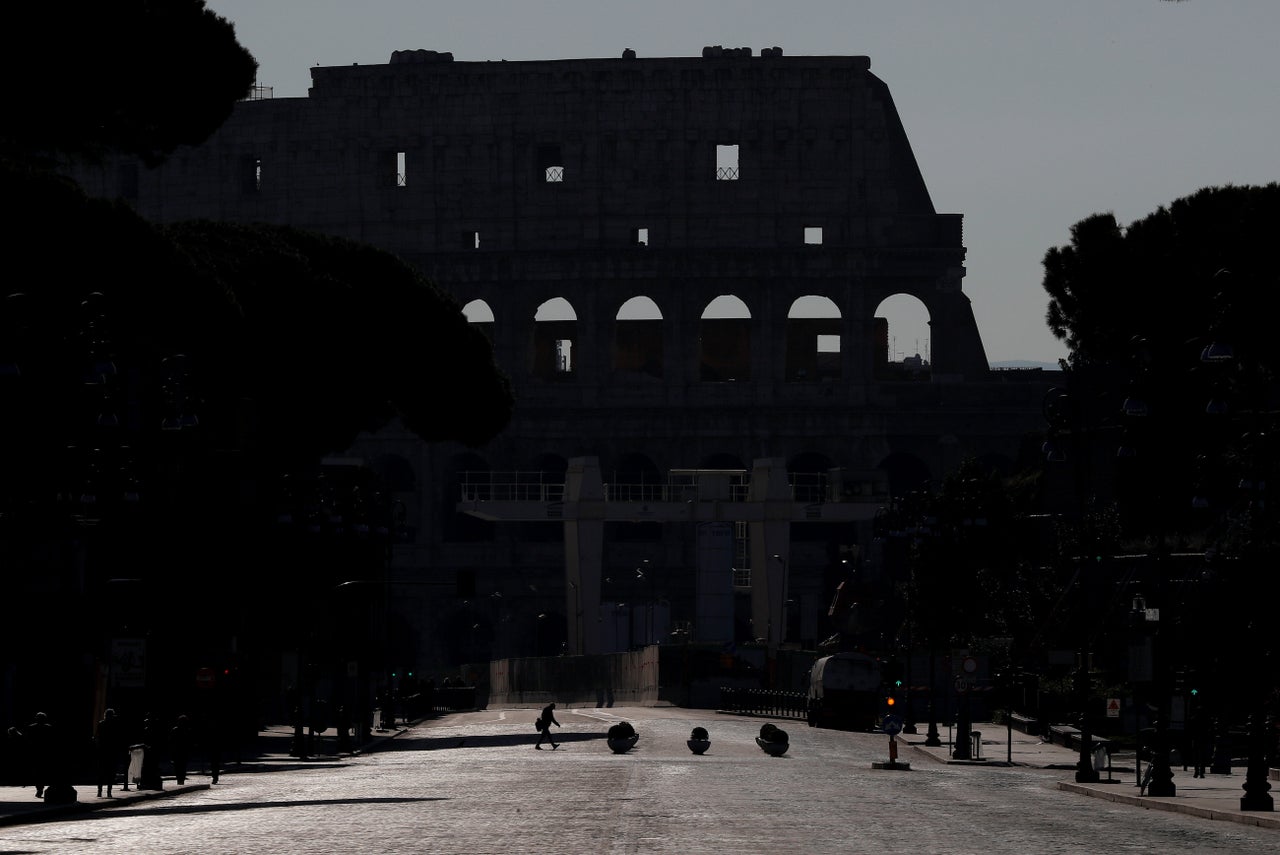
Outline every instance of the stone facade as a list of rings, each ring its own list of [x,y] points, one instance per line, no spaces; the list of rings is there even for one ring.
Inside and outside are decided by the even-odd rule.
[[[308,98],[245,100],[212,139],[152,171],[119,163],[79,176],[92,193],[126,198],[151,220],[207,218],[284,223],[373,243],[417,265],[488,330],[499,362],[514,381],[518,403],[510,429],[483,450],[424,445],[393,429],[366,438],[353,453],[399,476],[398,487],[417,534],[394,558],[396,577],[453,582],[451,596],[406,593],[402,604],[429,616],[426,627],[407,625],[406,642],[423,665],[583,647],[581,590],[565,572],[566,540],[561,522],[480,521],[457,512],[467,471],[527,471],[526,483],[562,483],[571,459],[597,460],[605,485],[664,484],[673,469],[751,470],[755,461],[781,459],[793,474],[822,476],[836,469],[884,473],[887,494],[942,475],[968,456],[1010,466],[1027,434],[1039,430],[1043,376],[991,373],[966,295],[961,215],[936,213],[886,85],[871,73],[867,57],[788,57],[782,51],[706,50],[702,57],[463,62],[431,51],[397,51],[386,65],[314,68]],[[605,522],[597,621],[627,602],[627,634],[634,643],[635,607],[644,603],[649,636],[658,609],[664,630],[694,621],[695,538],[690,524]],[[787,541],[789,640],[820,641],[833,586],[845,578],[839,556],[857,555],[870,566],[870,523],[792,526]],[[931,318],[928,365],[889,364],[886,328],[874,315],[885,299],[899,293],[918,298]],[[736,640],[764,637],[740,613]],[[599,636],[596,650],[628,646],[616,632]],[[750,565],[752,549],[741,548],[733,566]]]

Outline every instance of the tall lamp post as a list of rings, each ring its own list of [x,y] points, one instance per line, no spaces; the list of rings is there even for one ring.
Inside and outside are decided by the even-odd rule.
[[[1232,346],[1229,335],[1238,325],[1247,328],[1249,321],[1232,312],[1232,276],[1224,269],[1214,275],[1221,304],[1209,341],[1199,353],[1200,364],[1212,370],[1231,368],[1224,376],[1213,375],[1213,394],[1203,412],[1221,426],[1219,446],[1228,449],[1227,471],[1236,488],[1224,511],[1221,544],[1256,586],[1264,579],[1275,559],[1269,518],[1274,511],[1266,502],[1266,483],[1275,453],[1273,435],[1275,384],[1267,365]],[[1273,602],[1269,590],[1252,590],[1247,599],[1247,645],[1257,655],[1251,658],[1253,669],[1245,681],[1249,695],[1248,760],[1240,807],[1242,811],[1274,811],[1274,801],[1269,792],[1268,702],[1273,683],[1273,663],[1268,628],[1270,615],[1264,611]],[[1198,489],[1192,505],[1200,509],[1212,504]],[[1245,341],[1257,339],[1246,334]]]
[[[778,634],[779,645],[787,640],[790,609],[789,608],[791,601],[789,597],[789,569],[787,560],[781,554],[775,554],[771,557],[780,564],[782,572],[783,588],[781,597],[782,607],[780,619],[781,623]]]
[[[1084,529],[1086,504],[1085,491],[1091,480],[1086,467],[1089,462],[1083,436],[1088,427],[1076,401],[1066,389],[1054,388],[1047,393],[1042,403],[1043,414],[1050,427],[1050,435],[1045,444],[1046,459],[1050,464],[1068,460],[1068,454],[1058,443],[1061,434],[1066,432],[1070,441],[1078,526]],[[1077,667],[1074,677],[1079,712],[1080,752],[1076,767],[1075,780],[1081,783],[1094,783],[1101,778],[1094,768],[1092,756],[1092,738],[1089,716],[1090,682],[1089,673],[1089,618],[1090,568],[1078,553],[1076,572],[1079,585],[1079,622],[1081,638]]]
[[[654,627],[654,612],[656,595],[655,582],[649,572],[649,559],[642,559],[641,566],[636,569],[635,574],[637,579],[648,583],[649,593],[646,611],[646,634],[644,642],[646,646],[653,643]]]

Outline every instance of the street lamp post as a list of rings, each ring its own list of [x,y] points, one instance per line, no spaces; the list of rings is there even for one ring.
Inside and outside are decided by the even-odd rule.
[[[775,554],[771,557],[780,564],[782,571],[782,594],[781,601],[783,605],[780,617],[781,626],[779,627],[778,638],[779,645],[787,640],[789,611],[788,607],[789,601],[789,569],[787,560],[781,554]]]
[[[644,642],[646,646],[653,643],[654,627],[654,611],[656,594],[655,583],[649,572],[649,559],[642,559],[641,566],[636,569],[636,578],[648,583],[649,593],[646,611],[646,634]]]
[[[1075,780],[1080,783],[1097,783],[1100,779],[1100,773],[1094,768],[1092,736],[1089,711],[1091,692],[1091,684],[1089,672],[1088,615],[1089,604],[1088,597],[1088,584],[1089,570],[1087,561],[1081,566],[1080,579],[1081,607],[1081,628],[1085,642],[1080,649],[1078,667],[1076,675],[1080,715],[1078,725],[1080,733],[1080,754],[1076,767]]]
[[[1223,543],[1232,546],[1239,566],[1252,575],[1267,572],[1274,559],[1267,519],[1274,510],[1267,504],[1265,490],[1271,462],[1275,459],[1272,424],[1276,414],[1274,381],[1265,362],[1233,347],[1228,336],[1245,320],[1230,311],[1232,278],[1228,270],[1220,270],[1215,277],[1222,306],[1208,342],[1199,353],[1200,364],[1212,370],[1231,368],[1230,373],[1213,376],[1213,394],[1203,412],[1224,427],[1228,440],[1222,443],[1237,466],[1226,468],[1236,480],[1236,496],[1223,518],[1226,524]],[[1273,665],[1268,628],[1270,615],[1262,611],[1271,604],[1266,591],[1260,589],[1247,598],[1247,645],[1253,650],[1255,670],[1248,677],[1248,760],[1240,807],[1242,811],[1274,811],[1274,802],[1270,793],[1268,754],[1268,696],[1273,686]],[[1197,491],[1192,507],[1203,508],[1211,503]],[[1213,772],[1230,766],[1215,759]]]
[[[936,651],[931,640],[929,652],[928,724],[925,745],[929,747],[938,747],[942,745],[938,727],[935,700],[936,664]]]
[[[1093,486],[1088,468],[1090,450],[1084,440],[1090,426],[1075,397],[1065,389],[1055,388],[1047,392],[1042,403],[1043,414],[1050,427],[1050,434],[1045,444],[1046,460],[1050,463],[1059,463],[1068,459],[1068,455],[1058,444],[1059,435],[1065,431],[1070,440],[1077,524],[1082,532],[1086,523],[1086,488]],[[1075,776],[1076,782],[1093,783],[1101,778],[1092,765],[1092,738],[1089,716],[1090,684],[1089,671],[1089,618],[1091,574],[1088,559],[1080,555],[1081,545],[1076,546],[1076,573],[1079,585],[1079,625],[1081,636],[1077,667],[1074,677],[1079,715],[1078,723],[1080,750]]]

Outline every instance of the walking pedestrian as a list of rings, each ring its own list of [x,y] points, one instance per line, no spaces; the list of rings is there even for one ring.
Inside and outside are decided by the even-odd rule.
[[[555,703],[553,702],[544,707],[537,722],[537,727],[541,734],[538,741],[535,745],[535,749],[542,750],[542,744],[544,740],[550,740],[550,727],[553,723],[557,728],[561,726],[554,716]],[[558,743],[551,739],[552,750],[558,748]]]
[[[114,709],[108,708],[98,723],[95,741],[97,797],[102,798],[105,785],[107,798],[111,798],[113,785],[120,760],[124,752],[125,743],[121,721],[117,717]]]
[[[352,723],[350,715],[345,704],[337,708],[336,724],[338,741],[338,754],[354,754],[351,735]]]
[[[221,717],[215,712],[207,720],[203,729],[203,739],[210,767],[211,783],[217,784],[221,773],[223,745],[223,727]]]
[[[1192,756],[1193,769],[1193,778],[1205,778],[1205,768],[1212,751],[1212,736],[1208,718],[1201,710],[1197,710],[1192,716],[1190,732],[1190,752]]]
[[[46,788],[52,781],[56,752],[55,733],[52,725],[48,721],[48,716],[43,712],[37,712],[31,724],[21,733],[24,739],[29,772],[35,787],[37,798],[44,798]]]
[[[160,771],[159,756],[164,737],[159,719],[152,713],[148,712],[144,717],[141,734],[143,753],[137,790],[163,790],[163,785]]]
[[[173,766],[176,783],[181,786],[185,783],[192,744],[192,733],[188,717],[184,713],[177,717],[176,722],[170,733],[170,758]]]

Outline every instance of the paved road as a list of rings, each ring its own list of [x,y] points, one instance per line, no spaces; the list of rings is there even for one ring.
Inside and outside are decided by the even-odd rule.
[[[766,757],[753,742],[763,719],[718,716],[710,711],[660,709],[560,710],[559,750],[533,751],[535,710],[496,710],[452,716],[411,729],[370,755],[301,764],[283,757],[256,765],[257,772],[228,773],[212,788],[41,823],[0,828],[0,853],[202,853],[503,853],[544,851],[559,853],[954,853],[1267,852],[1280,850],[1280,832],[1121,805],[1057,790],[1063,772],[1032,768],[945,765],[905,748],[911,771],[872,770],[872,762],[888,760],[887,737],[810,729],[801,723],[777,722],[791,734],[790,750],[780,758]],[[609,724],[625,718],[641,733],[637,746],[626,755],[613,755],[603,741]],[[710,730],[711,750],[697,757],[684,746],[691,727],[701,724]]]

